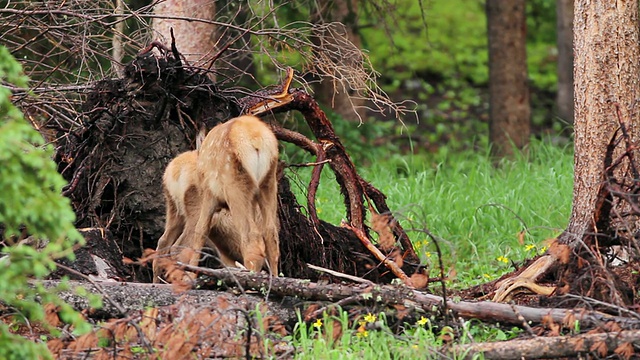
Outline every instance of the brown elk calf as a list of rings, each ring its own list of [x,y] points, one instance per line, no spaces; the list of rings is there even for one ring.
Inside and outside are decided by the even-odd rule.
[[[167,209],[165,232],[159,240],[157,251],[158,255],[170,254],[186,264],[198,265],[200,253],[205,244],[215,247],[222,263],[228,266],[235,266],[236,261],[242,263],[247,269],[258,272],[264,267],[277,277],[278,271],[279,251],[277,205],[277,184],[276,173],[278,154],[277,140],[268,126],[255,116],[241,116],[215,127],[209,132],[198,150],[184,153],[175,158],[168,166],[163,177],[163,188]],[[162,270],[155,259],[153,264],[154,282],[158,281]]]

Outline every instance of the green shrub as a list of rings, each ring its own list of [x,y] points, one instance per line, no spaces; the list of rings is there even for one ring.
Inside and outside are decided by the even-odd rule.
[[[64,256],[73,257],[72,245],[84,241],[73,225],[75,218],[68,199],[59,194],[66,181],[56,172],[56,164],[52,161],[53,147],[43,145],[43,140],[39,133],[26,122],[22,114],[11,102],[11,91],[4,86],[0,86],[0,190],[0,222],[4,227],[4,240],[9,243],[20,234],[23,225],[34,238],[50,240],[40,252],[30,246],[17,244],[5,247],[2,251],[5,256],[0,261],[0,301],[15,311],[15,321],[42,321],[45,315],[42,304],[50,303],[58,307],[61,319],[72,324],[77,332],[86,331],[89,325],[69,305],[65,303],[51,290],[38,283],[29,284],[28,279],[42,279],[55,268],[54,260]],[[10,332],[9,325],[3,322],[0,326],[0,359],[23,359],[52,358],[44,344],[30,341]],[[23,76],[21,67],[5,47],[0,46],[0,83],[26,87],[27,79]]]

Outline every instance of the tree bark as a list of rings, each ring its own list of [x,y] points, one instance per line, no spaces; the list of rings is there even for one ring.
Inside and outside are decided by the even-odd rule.
[[[575,357],[579,355],[592,353],[598,355],[594,358],[603,357],[614,352],[624,359],[623,350],[628,349],[632,353],[625,353],[630,356],[633,352],[633,346],[640,346],[640,330],[625,331],[589,334],[583,334],[572,336],[539,337],[498,342],[486,343],[477,343],[465,345],[458,345],[451,348],[450,354],[464,354],[463,359],[475,359],[480,353],[485,358],[495,360],[553,358]]]
[[[529,144],[530,128],[530,112],[526,57],[526,35],[525,0],[487,0],[486,7],[488,28],[489,56],[490,127],[490,141],[492,145],[492,155],[499,157],[507,156],[513,153],[513,147],[522,148]]]
[[[556,6],[557,18],[556,27],[557,25],[557,38],[558,60],[557,66],[558,86],[556,102],[558,114],[559,118],[573,125],[574,114],[573,71],[573,22],[574,0],[557,0]]]
[[[336,55],[343,53],[344,39],[349,40],[357,49],[361,48],[361,40],[357,29],[358,9],[358,0],[339,1],[329,0],[318,0],[314,16],[314,23],[327,25],[320,31],[316,31],[316,38],[314,42],[319,45],[324,45],[331,60],[337,63],[342,62],[353,65],[361,60],[360,55],[352,51],[348,51],[343,57],[338,58]],[[314,96],[321,104],[332,108],[334,112],[347,120],[353,120],[364,119],[365,113],[363,106],[364,101],[357,93],[356,89],[351,89],[349,84],[344,78],[343,74],[337,73],[330,76],[323,76],[320,82],[314,85]],[[323,66],[323,68],[331,69],[329,67]],[[340,72],[335,68],[334,71]]]
[[[188,21],[184,19],[168,18],[162,18],[162,16],[192,18],[206,20],[215,20],[216,9],[215,2],[211,0],[166,0],[158,2],[154,7],[154,15],[161,17],[155,17],[152,24],[153,32],[153,38],[168,46],[171,42],[170,30],[173,29],[176,44],[180,52],[190,65],[202,66],[215,55],[216,39],[216,25],[198,21]]]
[[[574,184],[572,211],[568,226],[558,241],[574,246],[588,233],[602,232],[611,219],[612,210],[610,201],[602,203],[604,179],[616,177],[620,180],[628,173],[631,163],[624,163],[613,173],[608,173],[609,166],[625,152],[624,144],[615,139],[621,136],[620,127],[624,126],[632,141],[637,141],[638,137],[635,105],[640,94],[638,82],[640,54],[638,43],[638,3],[634,1],[619,2],[578,0],[575,4],[574,33],[575,73],[575,131]],[[619,120],[615,104],[619,104],[621,116]]]

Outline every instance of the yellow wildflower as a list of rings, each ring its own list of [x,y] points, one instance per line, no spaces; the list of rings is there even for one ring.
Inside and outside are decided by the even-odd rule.
[[[531,251],[531,250],[535,249],[535,245],[531,244],[529,244],[525,246],[525,250],[527,251]]]
[[[321,319],[317,319],[313,324],[313,328],[314,327],[318,329],[320,329],[322,326],[322,321]]]
[[[505,263],[505,264],[509,262],[509,259],[504,256],[499,256],[496,260],[501,262]]]
[[[364,316],[364,320],[369,323],[374,323],[376,320],[376,315],[374,315],[370,313],[368,313],[368,314]]]
[[[423,316],[421,316],[421,317],[416,323],[421,326],[423,326],[429,322],[429,320]]]

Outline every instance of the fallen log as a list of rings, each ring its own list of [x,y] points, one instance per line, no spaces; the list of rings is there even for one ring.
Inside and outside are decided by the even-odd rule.
[[[405,286],[381,285],[366,281],[356,284],[323,284],[292,278],[276,277],[233,269],[208,269],[179,264],[187,270],[201,273],[197,285],[203,289],[178,292],[176,285],[107,282],[87,282],[69,281],[70,287],[83,286],[90,292],[103,295],[105,307],[100,310],[89,309],[87,300],[73,291],[62,293],[61,298],[94,320],[111,319],[103,328],[117,334],[138,333],[134,339],[115,335],[112,341],[120,350],[128,348],[123,344],[149,344],[149,352],[166,353],[171,348],[163,345],[165,339],[197,326],[192,335],[209,341],[212,349],[217,349],[216,356],[242,357],[247,354],[254,356],[264,355],[259,336],[268,336],[268,332],[251,334],[251,328],[278,332],[279,337],[291,332],[298,319],[295,310],[310,300],[337,303],[350,298],[349,304],[368,305],[406,306],[413,315],[424,313],[445,313],[468,319],[474,318],[493,323],[512,324],[517,326],[556,323],[558,328],[572,326],[579,320],[582,331],[595,327],[612,329],[610,333],[584,334],[567,337],[539,337],[503,342],[457,345],[445,350],[454,355],[469,358],[481,353],[487,358],[498,359],[538,358],[568,356],[589,352],[603,356],[612,352],[624,356],[640,343],[640,320],[610,315],[594,311],[567,309],[536,308],[488,302],[447,301],[445,310],[442,297],[411,289]],[[96,354],[103,350],[88,341],[66,339],[50,341],[58,347],[60,355],[77,352],[80,348]],[[321,315],[322,311],[308,311],[303,319],[310,322]],[[92,341],[101,337],[99,328],[87,336]],[[242,331],[250,331],[245,340],[238,339],[236,335]],[[217,336],[214,341],[208,331],[213,327]],[[58,281],[44,281],[49,286],[59,285]],[[284,350],[273,349],[268,351],[293,351],[285,345]],[[154,319],[153,326],[145,322],[145,318]],[[601,326],[615,321],[615,326]],[[227,344],[228,348],[221,349],[221,344]],[[152,334],[166,334],[162,338]],[[278,340],[274,344],[287,345]]]
[[[171,285],[106,281],[95,281],[91,283],[80,281],[68,281],[71,290],[60,293],[60,297],[76,309],[84,312],[89,318],[100,319],[120,318],[133,312],[143,310],[150,307],[162,307],[174,305],[179,303],[199,307],[215,304],[221,300],[241,305],[249,309],[255,309],[258,304],[265,303],[270,312],[284,323],[292,322],[297,320],[295,312],[295,303],[289,302],[284,304],[280,301],[271,301],[260,295],[247,293],[234,294],[227,291],[207,290],[192,290],[177,292],[175,287]],[[73,289],[79,286],[84,287],[89,293],[103,295],[103,309],[90,309],[88,300],[83,296],[78,295]],[[48,289],[60,284],[59,280],[46,280],[42,282]]]
[[[640,319],[609,315],[605,313],[583,309],[537,308],[484,301],[478,302],[461,301],[457,302],[447,299],[447,309],[442,309],[444,302],[442,297],[411,289],[405,286],[364,283],[352,285],[342,284],[322,284],[298,279],[279,277],[271,277],[265,274],[254,274],[233,269],[212,269],[178,264],[187,270],[206,276],[199,280],[199,285],[203,288],[220,286],[220,282],[231,287],[237,286],[245,290],[249,289],[267,291],[271,294],[281,296],[293,296],[308,300],[337,301],[347,298],[356,298],[362,302],[373,301],[380,304],[405,306],[429,313],[436,307],[439,311],[467,319],[478,319],[483,321],[521,326],[524,321],[528,324],[554,323],[573,328],[577,320],[582,328],[599,326],[611,321],[617,323],[621,329],[640,329]]]
[[[574,357],[590,353],[594,354],[596,358],[603,358],[608,355],[614,353],[621,358],[630,358],[634,353],[634,347],[640,346],[640,330],[631,330],[615,332],[589,334],[581,334],[569,336],[539,337],[488,343],[479,343],[454,346],[450,349],[450,353],[458,359],[460,355],[464,355],[463,359],[473,359],[482,354],[484,358],[498,360]]]

